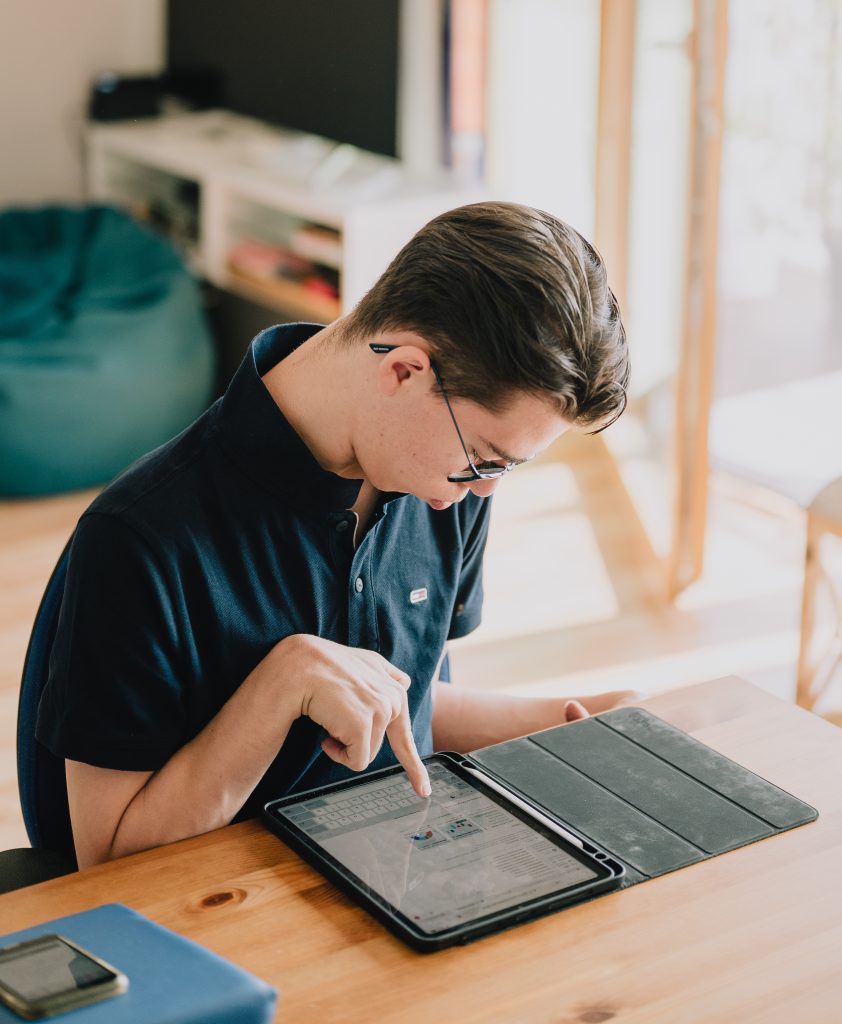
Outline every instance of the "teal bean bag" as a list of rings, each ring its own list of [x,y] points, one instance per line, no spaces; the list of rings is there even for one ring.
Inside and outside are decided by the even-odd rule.
[[[214,384],[214,352],[196,284],[170,245],[117,210],[104,207],[57,208],[0,212],[0,496],[40,495],[96,485],[111,479],[133,460],[183,429],[206,408]]]

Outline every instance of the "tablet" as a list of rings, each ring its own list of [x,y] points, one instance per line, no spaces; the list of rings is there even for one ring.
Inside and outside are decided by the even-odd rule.
[[[265,821],[274,832],[414,949],[429,951],[473,940],[621,886],[624,869],[620,863],[542,812],[464,755],[440,753],[424,758],[431,779],[431,798],[419,799],[402,768],[395,767],[267,803],[264,810]]]

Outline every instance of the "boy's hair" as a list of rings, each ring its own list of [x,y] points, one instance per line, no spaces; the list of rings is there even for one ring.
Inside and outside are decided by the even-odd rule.
[[[577,426],[603,429],[625,409],[629,367],[625,335],[616,298],[608,286],[604,265],[598,253],[577,231],[545,212],[514,203],[486,202],[456,208],[433,219],[407,243],[345,321],[342,333],[348,341],[372,337],[385,330],[409,330],[426,339],[450,396],[471,400],[493,411],[502,411],[517,392],[532,393],[556,402],[560,415]]]

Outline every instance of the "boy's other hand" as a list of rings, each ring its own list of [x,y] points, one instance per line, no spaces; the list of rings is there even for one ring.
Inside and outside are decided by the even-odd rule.
[[[590,717],[589,713],[583,705],[578,700],[568,700],[565,706],[565,721],[567,723]]]

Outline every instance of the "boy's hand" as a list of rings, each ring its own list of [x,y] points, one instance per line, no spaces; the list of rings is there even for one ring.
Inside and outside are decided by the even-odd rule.
[[[568,700],[564,707],[565,715],[565,722],[567,723],[590,717],[589,713],[583,705],[578,700]]]
[[[424,799],[431,793],[427,770],[419,756],[411,730],[407,698],[410,678],[376,652],[348,647],[317,636],[298,634],[289,637],[279,643],[272,654],[278,659],[277,670],[284,689],[294,687],[296,701],[300,700],[300,715],[307,716],[327,730],[329,737],[321,743],[323,751],[334,761],[356,771],[363,771],[373,761],[387,736],[395,756],[404,768],[417,794]]]

